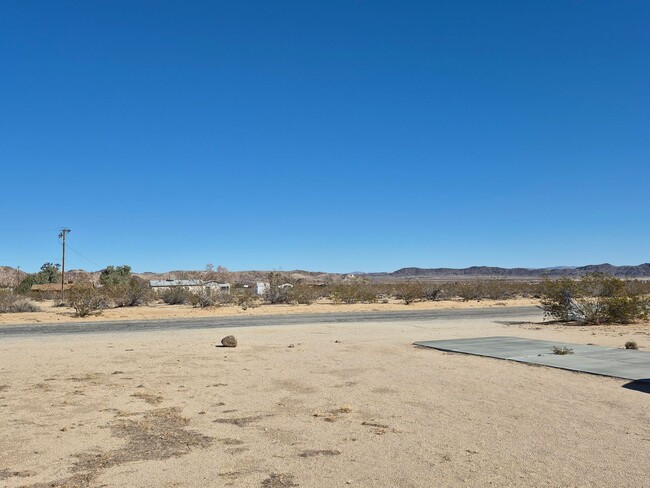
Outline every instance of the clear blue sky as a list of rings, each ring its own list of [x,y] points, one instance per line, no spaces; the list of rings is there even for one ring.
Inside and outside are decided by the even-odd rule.
[[[90,261],[71,251],[68,267],[97,269],[109,264],[130,264],[136,271],[202,268],[209,262],[233,269],[390,270],[405,266],[433,267],[483,265],[536,267],[595,263],[634,264],[650,261],[650,1],[371,1],[284,2],[54,1],[7,0],[0,3],[0,169],[1,187],[0,264],[35,270],[45,261],[61,261],[56,228],[70,226],[69,245]]]

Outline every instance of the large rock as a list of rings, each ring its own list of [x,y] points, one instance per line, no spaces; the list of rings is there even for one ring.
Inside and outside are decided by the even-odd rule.
[[[221,340],[221,344],[225,347],[237,347],[238,343],[237,344],[237,339],[232,335],[228,335]]]

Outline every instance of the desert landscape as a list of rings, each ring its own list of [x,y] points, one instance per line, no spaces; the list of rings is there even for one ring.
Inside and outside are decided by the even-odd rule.
[[[0,180],[0,488],[650,488],[650,215],[649,178],[650,2],[388,1],[375,2],[73,1],[0,1]]]

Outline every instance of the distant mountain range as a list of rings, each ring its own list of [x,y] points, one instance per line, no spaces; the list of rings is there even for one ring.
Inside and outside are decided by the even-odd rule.
[[[539,279],[545,276],[555,278],[564,276],[574,278],[593,273],[603,273],[626,279],[650,279],[650,263],[641,264],[636,266],[616,266],[607,263],[578,267],[565,266],[542,268],[508,268],[481,266],[476,266],[465,268],[424,268],[412,267],[402,268],[393,272],[381,272],[371,273],[357,272],[348,274],[304,271],[298,270],[280,272],[287,280],[311,283],[334,283],[348,280],[354,277],[363,277],[378,282],[410,279],[449,280],[463,280],[483,278],[499,278],[516,280],[525,279]],[[155,279],[190,279],[188,278],[227,280],[234,283],[263,281],[267,279],[269,271],[258,270],[229,272],[225,274],[209,277],[205,271],[179,271],[160,273],[146,272],[134,274],[148,280]],[[14,286],[26,276],[26,272],[10,267],[0,266],[0,287]],[[74,281],[87,272],[81,270],[70,270],[65,277]],[[93,280],[98,281],[100,271],[89,272]]]
[[[543,268],[507,268],[480,266],[476,266],[458,269],[454,268],[419,268],[413,267],[400,269],[391,273],[370,273],[366,275],[380,281],[382,277],[397,279],[414,278],[443,279],[492,278],[507,278],[516,279],[550,277],[578,277],[593,273],[603,273],[622,278],[650,278],[650,263],[633,266],[617,266],[606,263],[602,264],[573,267],[567,266]]]

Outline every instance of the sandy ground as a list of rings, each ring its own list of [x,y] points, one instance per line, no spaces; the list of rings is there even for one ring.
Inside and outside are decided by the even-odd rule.
[[[361,304],[334,304],[326,300],[309,305],[263,305],[245,310],[237,306],[212,307],[203,309],[185,305],[167,305],[159,302],[148,306],[107,309],[98,314],[80,318],[74,316],[74,309],[54,306],[54,301],[34,302],[43,310],[39,312],[0,314],[0,325],[9,324],[61,323],[72,322],[131,320],[164,319],[181,319],[220,316],[254,316],[276,314],[301,314],[312,313],[316,314],[345,312],[397,311],[495,307],[502,306],[539,306],[539,300],[519,298],[505,301],[486,300],[476,301],[456,301],[452,300],[414,303],[405,306],[401,301],[392,300],[387,303]]]
[[[558,325],[518,324],[502,325],[484,320],[466,319],[361,324],[257,327],[236,329],[167,331],[8,338],[0,339],[0,485],[8,487],[154,487],[328,487],[539,486],[562,487],[646,487],[650,478],[650,394],[624,387],[627,381],[414,347],[412,341],[460,337],[509,335],[620,347],[629,338],[650,349],[650,326],[569,327]],[[236,334],[240,345],[234,350],[214,346],[229,332]]]

